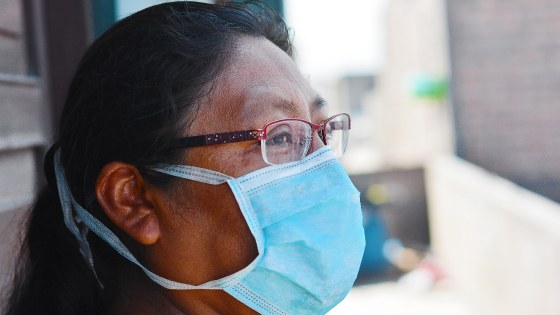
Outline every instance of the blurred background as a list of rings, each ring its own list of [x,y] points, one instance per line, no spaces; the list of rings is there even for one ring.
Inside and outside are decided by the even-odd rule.
[[[556,0],[344,0],[267,0],[293,30],[298,65],[313,87],[327,100],[331,113],[347,112],[353,118],[348,150],[341,160],[361,194],[367,246],[355,289],[329,314],[542,314],[560,314],[560,65],[560,3]],[[70,77],[86,47],[116,20],[163,0],[0,0],[0,286],[7,284],[21,219],[39,188],[44,185],[42,161],[50,142]]]

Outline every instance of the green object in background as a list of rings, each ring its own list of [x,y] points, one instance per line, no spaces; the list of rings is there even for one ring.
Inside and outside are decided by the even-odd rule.
[[[443,78],[439,78],[429,74],[422,73],[413,75],[409,79],[410,87],[412,94],[415,98],[423,99],[442,100],[447,98],[448,92],[448,86],[447,79]]]

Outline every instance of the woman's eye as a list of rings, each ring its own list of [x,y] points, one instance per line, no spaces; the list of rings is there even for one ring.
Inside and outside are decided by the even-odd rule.
[[[275,135],[271,140],[271,144],[276,145],[280,145],[288,143],[291,143],[292,139],[292,138],[291,134],[287,133],[281,133],[283,134]]]

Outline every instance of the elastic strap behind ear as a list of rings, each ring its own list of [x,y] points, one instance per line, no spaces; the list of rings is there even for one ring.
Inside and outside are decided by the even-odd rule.
[[[124,257],[141,268],[153,281],[168,289],[177,290],[202,289],[222,289],[236,284],[248,273],[256,266],[257,260],[253,261],[249,266],[234,274],[220,279],[207,282],[198,286],[181,283],[163,278],[153,273],[143,266],[113,232],[76,202],[73,198],[65,178],[64,170],[60,164],[60,151],[57,151],[54,156],[54,164],[56,175],[56,181],[64,215],[64,219],[67,227],[77,239],[80,246],[80,250],[85,259],[89,262],[95,275],[91,251],[85,235],[90,230],[106,242]],[[76,223],[84,223],[81,233]],[[77,214],[74,218],[72,211],[72,206]],[[218,177],[230,177],[219,173],[210,171],[217,174],[223,175]],[[221,179],[215,178],[214,182],[218,181]]]
[[[65,224],[69,230],[75,237],[79,244],[81,253],[89,264],[102,290],[103,286],[96,274],[93,260],[91,250],[87,241],[86,237],[89,230],[87,226],[83,225],[80,232],[80,230],[76,224],[82,221],[79,216],[74,217],[72,211],[72,200],[71,193],[66,180],[64,170],[60,162],[60,149],[58,148],[54,154],[53,160],[55,175],[56,177],[55,181],[58,191],[61,203],[63,214]]]
[[[54,156],[59,147],[59,143],[55,142],[50,148],[47,152],[45,157],[43,166],[44,172],[47,182],[48,185],[51,189],[58,190],[56,180],[56,176],[54,162]]]

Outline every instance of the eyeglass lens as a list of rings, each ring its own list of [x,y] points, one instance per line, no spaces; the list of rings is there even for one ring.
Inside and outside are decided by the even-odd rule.
[[[266,140],[262,142],[263,157],[267,163],[274,164],[282,164],[301,160],[308,152],[312,142],[312,136],[313,129],[308,123],[295,120],[280,121],[266,127]],[[327,144],[331,147],[338,157],[342,156],[346,148],[349,130],[349,120],[347,115],[339,115],[326,122],[324,126],[326,139]]]
[[[312,127],[307,123],[299,121],[284,121],[269,125],[266,129],[266,138],[263,150],[265,161],[271,164],[282,164],[300,160],[305,156],[308,151],[311,144],[312,134]]]

